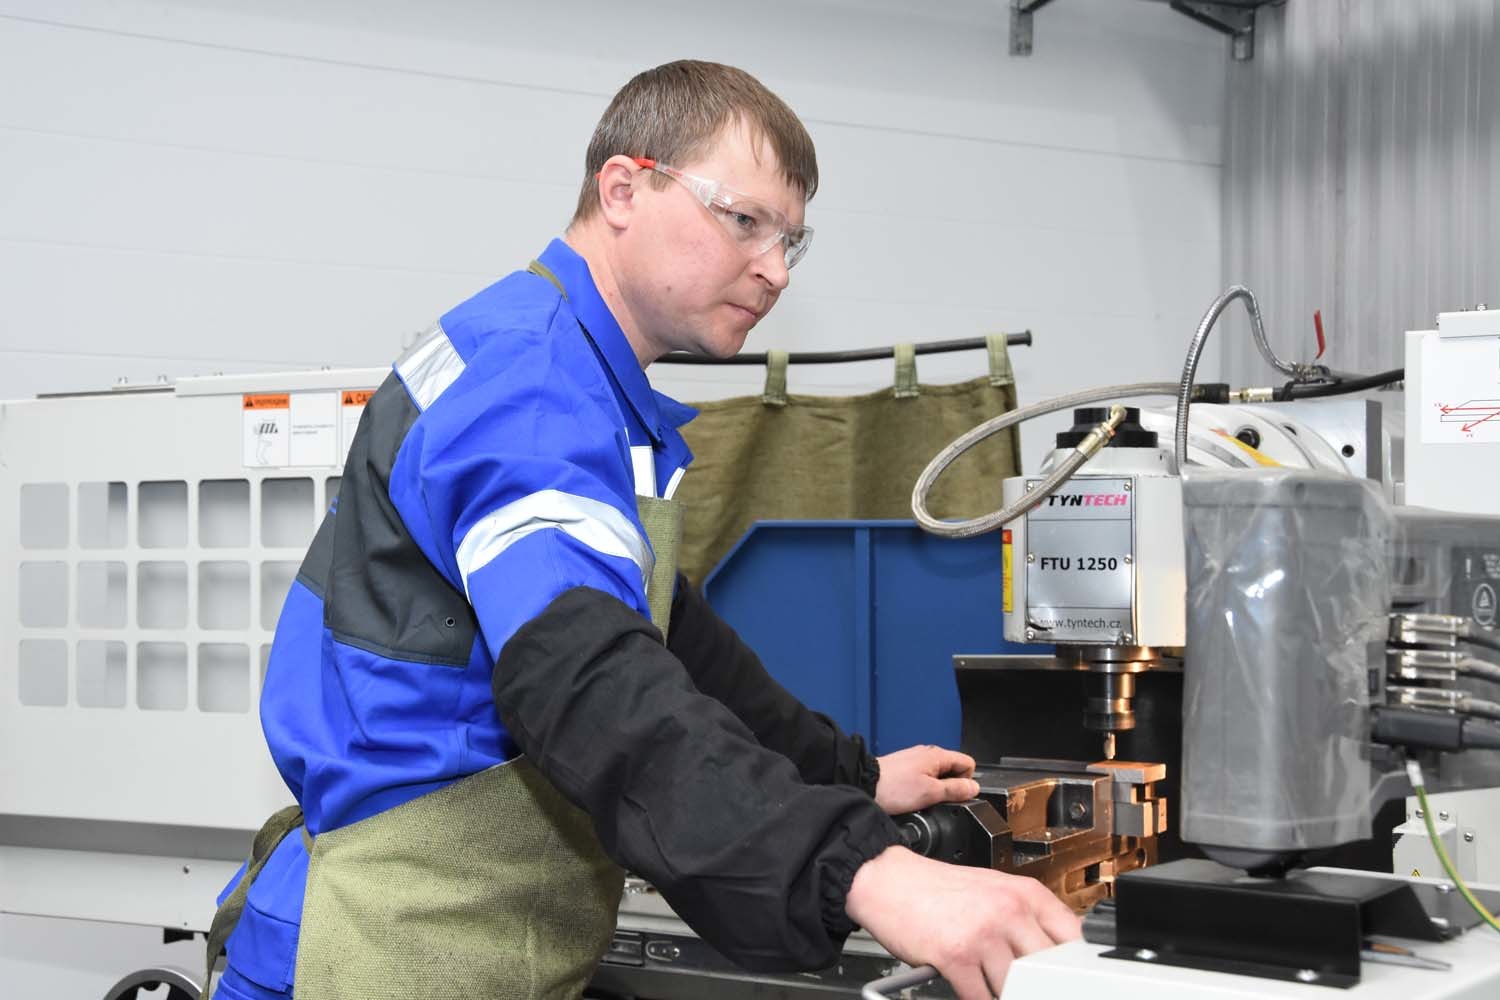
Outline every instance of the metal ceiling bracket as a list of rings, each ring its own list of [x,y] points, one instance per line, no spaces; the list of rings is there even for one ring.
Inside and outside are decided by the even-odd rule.
[[[1232,58],[1237,61],[1247,61],[1253,58],[1255,15],[1258,8],[1267,4],[1268,0],[1170,0],[1171,8],[1206,26],[1230,37]],[[1014,26],[1012,32],[1012,48],[1014,52]]]
[[[1032,19],[1035,12],[1048,4],[1052,0],[1012,0],[1011,5],[1010,36],[1010,55],[1015,56],[1031,56],[1033,49],[1033,28]]]

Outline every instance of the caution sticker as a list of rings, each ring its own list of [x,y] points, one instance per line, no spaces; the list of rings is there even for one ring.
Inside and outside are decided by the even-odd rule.
[[[1008,614],[1013,612],[1013,584],[1012,580],[1013,566],[1013,545],[1011,529],[1002,529],[1002,570],[1003,612]]]
[[[341,408],[341,460],[346,461],[350,449],[366,406],[374,394],[374,390],[346,390],[342,393]]]

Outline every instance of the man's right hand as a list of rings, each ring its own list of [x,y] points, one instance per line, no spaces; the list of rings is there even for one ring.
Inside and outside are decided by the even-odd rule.
[[[931,964],[937,968],[962,1000],[985,1000],[1000,994],[1008,968],[1015,958],[1081,936],[1080,919],[1036,879],[926,859],[903,847],[892,846],[857,870],[846,899],[845,912],[895,956],[912,965]]]

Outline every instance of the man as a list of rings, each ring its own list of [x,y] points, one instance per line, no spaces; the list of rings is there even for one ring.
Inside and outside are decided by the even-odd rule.
[[[861,924],[904,960],[936,963],[965,1000],[997,993],[1011,958],[1078,934],[1077,919],[1035,881],[932,862],[905,850],[888,815],[976,794],[970,758],[928,746],[873,759],[860,742],[796,702],[672,568],[675,486],[691,457],[677,429],[693,411],[651,390],[643,369],[671,349],[730,357],[775,302],[811,239],[803,207],[818,185],[813,143],[791,110],[745,72],[714,64],[679,61],[639,75],[616,96],[593,135],[578,209],[569,230],[534,262],[449,312],[401,359],[368,406],[346,464],[339,500],[320,529],[282,611],[265,683],[261,716],[274,759],[301,807],[268,823],[247,874],[230,886],[209,949],[229,933],[220,997],[576,997],[611,937],[623,866],[648,878],[696,930],[731,959],[758,970],[832,965],[849,931]]]

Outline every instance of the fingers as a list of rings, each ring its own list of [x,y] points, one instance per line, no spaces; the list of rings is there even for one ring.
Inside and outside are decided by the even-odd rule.
[[[938,779],[940,797],[938,801],[962,802],[977,798],[980,793],[979,783],[970,778],[961,778],[952,778]]]
[[[935,774],[940,777],[949,777],[972,778],[976,767],[976,761],[968,755],[960,752],[935,747]]]
[[[1048,907],[1038,914],[1038,921],[1053,943],[1062,943],[1080,938],[1082,934],[1081,920],[1071,909],[1053,899],[1058,904],[1054,907]]]
[[[980,966],[972,965],[952,965],[950,966],[938,966],[939,971],[952,988],[958,1000],[992,1000],[998,992],[991,992],[990,986],[986,984],[987,976]],[[1003,982],[1003,971],[1001,977]]]
[[[1002,944],[996,944],[987,950],[977,965],[955,963],[937,967],[960,1000],[990,1000],[1001,995],[1010,966],[1019,953],[1014,953]]]
[[[1007,929],[1007,936],[1017,957],[1046,949],[1053,946],[1055,942],[1032,914],[1027,914],[1014,920]]]
[[[983,970],[987,985],[994,997],[1000,997],[1010,968],[1013,961],[1013,956],[1007,954],[1003,955],[997,953],[992,956],[987,956],[983,963]]]
[[[1040,929],[1048,937],[1048,945],[1081,938],[1081,919],[1041,883],[1033,879],[1024,878],[1027,904]]]

